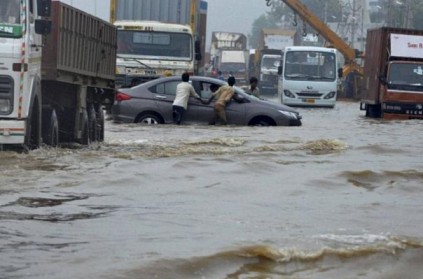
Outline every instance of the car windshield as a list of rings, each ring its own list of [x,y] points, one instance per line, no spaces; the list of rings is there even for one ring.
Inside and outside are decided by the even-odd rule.
[[[160,32],[152,32],[120,30],[118,32],[118,54],[127,55],[134,55],[145,56],[150,59],[161,60],[166,60],[170,59],[175,60],[192,60],[192,37],[190,34],[182,33]]]

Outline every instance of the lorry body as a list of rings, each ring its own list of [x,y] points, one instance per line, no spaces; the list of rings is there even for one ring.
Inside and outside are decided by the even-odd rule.
[[[276,95],[278,91],[278,67],[280,66],[282,59],[283,51],[286,47],[294,45],[294,39],[296,32],[295,30],[284,29],[278,28],[279,29],[271,28],[261,29],[259,43],[259,47],[256,52],[253,64],[249,66],[252,71],[250,74],[258,78],[260,91],[264,95],[268,94],[272,95]]]
[[[210,50],[211,62],[213,69],[213,74],[215,77],[220,70],[224,78],[226,79],[231,75],[235,77],[237,85],[245,85],[248,77],[247,64],[248,62],[247,39],[245,35],[241,33],[225,32],[215,31],[217,32],[212,32],[211,46]]]
[[[366,111],[366,117],[382,117],[386,119],[423,119],[423,30],[402,29],[398,28],[382,27],[383,28],[369,29],[367,33],[365,64],[364,62],[363,96],[361,103],[361,109]]]
[[[247,69],[247,58],[246,51],[242,50],[221,50],[219,57],[218,68],[222,72],[223,76],[227,76],[231,75],[234,76],[238,85],[246,83]]]
[[[333,48],[306,46],[294,46],[285,48],[283,61],[282,72],[280,77],[278,94],[279,98],[283,104],[294,106],[313,106],[334,108],[336,101],[338,81],[337,64],[337,51]]]
[[[158,1],[154,0],[111,0],[111,20],[118,29],[117,71],[116,84],[121,87],[127,87],[163,76],[170,75],[180,75],[185,72],[192,74],[197,74],[204,64],[201,53],[204,53],[206,28],[207,2],[198,0],[182,0],[178,1],[168,0]]]
[[[25,0],[14,6],[7,17],[3,17],[0,23],[0,36],[2,41],[0,48],[0,145],[21,145],[30,149],[39,147],[43,143],[54,146],[67,142],[78,142],[82,144],[104,140],[104,122],[103,105],[110,109],[114,96],[114,81],[116,49],[116,30],[113,25],[58,1],[42,0]]]

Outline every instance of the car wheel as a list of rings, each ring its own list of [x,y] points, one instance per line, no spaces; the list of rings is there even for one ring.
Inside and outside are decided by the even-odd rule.
[[[154,125],[161,124],[162,122],[160,118],[156,115],[152,113],[147,113],[149,114],[144,114],[137,118],[136,123],[142,124],[145,125]]]
[[[274,123],[273,123],[271,119],[265,118],[258,118],[254,120],[253,120],[250,125],[255,126],[273,126],[276,124]]]

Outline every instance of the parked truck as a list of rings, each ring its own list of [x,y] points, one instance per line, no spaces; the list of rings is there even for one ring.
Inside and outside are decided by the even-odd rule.
[[[386,27],[368,30],[367,35],[364,64],[363,97],[361,101],[361,109],[366,111],[366,116],[371,117],[389,119],[423,119],[423,30],[402,29]]]
[[[180,75],[184,72],[196,75],[204,64],[202,57],[205,42],[207,2],[198,0],[164,0],[160,1],[154,0],[111,0],[111,20],[118,29],[117,72],[116,82],[119,87],[127,87],[163,76],[170,75]]]
[[[275,28],[265,28],[260,31],[259,47],[256,51],[253,61],[249,66],[250,68],[250,76],[256,76],[259,80],[259,87],[262,94],[276,95],[278,91],[278,68],[281,64],[283,55],[283,51],[286,47],[294,45],[294,38],[296,31],[294,30]]]
[[[248,63],[247,39],[245,35],[241,33],[225,32],[216,31],[212,33],[211,45],[210,49],[211,63],[214,70],[213,72],[216,77],[219,70],[226,80],[231,75],[235,77],[237,85],[245,85],[248,77],[247,63]]]
[[[0,138],[0,148],[9,145],[20,145],[30,149],[37,148],[43,143],[54,146],[67,142],[78,142],[82,144],[88,144],[93,141],[102,141],[104,137],[104,123],[103,104],[108,108],[113,104],[116,43],[116,30],[113,25],[58,1],[44,0],[3,1],[2,13],[8,13],[0,18]]]

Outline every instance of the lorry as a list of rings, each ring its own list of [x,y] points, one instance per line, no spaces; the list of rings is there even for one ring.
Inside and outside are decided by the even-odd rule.
[[[58,1],[44,0],[20,0],[1,3],[9,6],[1,11],[9,13],[2,16],[0,22],[0,147],[21,146],[27,149],[36,149],[42,144],[50,146],[58,146],[64,143],[78,143],[86,145],[94,141],[102,141],[104,137],[104,113],[103,108],[110,109],[114,96],[114,80],[116,53],[116,28],[107,22]]]
[[[116,81],[117,87],[127,87],[163,76],[172,75],[180,75],[187,71],[190,75],[197,74],[202,62],[202,53],[204,53],[205,37],[205,28],[207,9],[207,2],[198,0],[164,0],[160,1],[152,0],[141,0],[137,1],[127,0],[111,0],[111,22],[118,28],[118,39]]]
[[[246,85],[248,76],[247,65],[248,59],[247,42],[247,38],[243,33],[226,32],[216,31],[212,33],[210,52],[211,60],[211,64],[213,68],[212,74],[216,77],[220,71],[226,80],[230,75],[235,76],[237,85]]]
[[[368,30],[367,34],[364,64],[363,95],[360,105],[361,110],[364,110],[367,117],[390,119],[423,119],[423,30],[406,29],[385,27]]]
[[[277,95],[278,90],[278,68],[281,64],[283,52],[286,46],[294,46],[294,39],[296,32],[295,30],[284,29],[280,28],[265,28],[260,31],[259,47],[256,51],[254,59],[250,65],[250,76],[254,76],[258,78],[260,91],[263,94]]]

